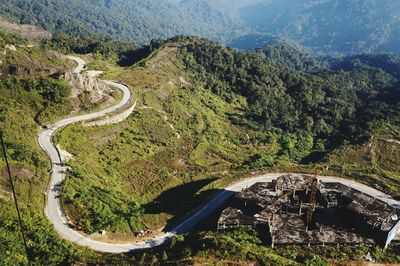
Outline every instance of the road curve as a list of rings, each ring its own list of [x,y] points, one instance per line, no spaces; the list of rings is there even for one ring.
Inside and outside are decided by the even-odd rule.
[[[39,135],[39,143],[51,159],[52,165],[52,172],[47,196],[47,200],[45,208],[45,213],[54,226],[55,230],[65,239],[79,245],[88,247],[99,252],[112,253],[120,253],[149,248],[160,245],[169,241],[173,236],[190,231],[200,220],[205,218],[224,203],[229,198],[236,192],[238,192],[258,182],[269,182],[286,173],[271,173],[242,180],[226,188],[188,218],[169,232],[164,233],[150,240],[137,243],[117,244],[119,243],[107,243],[93,240],[81,234],[69,227],[66,219],[61,210],[59,196],[60,198],[60,185],[65,177],[65,169],[56,148],[51,141],[53,136],[56,131],[69,124],[90,119],[102,117],[111,112],[128,104],[131,94],[128,88],[123,85],[109,81],[107,81],[108,84],[116,87],[122,90],[124,94],[122,101],[117,105],[95,113],[68,118],[60,121],[52,125]],[[377,190],[355,181],[336,177],[326,176],[318,176],[323,182],[338,182],[370,195],[381,200],[394,207],[400,208],[400,202],[396,201],[389,196]],[[77,57],[67,57],[79,63],[74,72],[78,73],[84,69],[85,61]]]

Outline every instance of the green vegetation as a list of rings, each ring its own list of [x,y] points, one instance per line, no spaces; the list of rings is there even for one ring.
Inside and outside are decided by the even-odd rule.
[[[80,225],[90,232],[102,229],[107,229],[113,232],[135,232],[148,229],[154,230],[164,226],[170,218],[190,211],[203,201],[212,191],[205,193],[200,192],[205,185],[211,188],[217,185],[212,182],[219,177],[225,182],[234,178],[238,170],[236,166],[240,165],[259,149],[247,141],[247,134],[261,142],[266,140],[270,134],[253,131],[246,131],[231,124],[229,120],[229,114],[242,104],[242,98],[238,97],[235,103],[230,104],[188,80],[179,59],[175,56],[178,51],[174,48],[166,47],[157,52],[139,66],[126,69],[121,75],[120,79],[136,91],[138,106],[134,114],[125,121],[115,125],[98,128],[84,128],[77,126],[69,126],[58,135],[57,140],[63,147],[74,155],[73,161],[69,162],[73,169],[66,181],[64,202],[70,216]],[[144,213],[130,217],[128,222],[119,211],[119,206],[111,204],[105,208],[100,207],[103,196],[97,193],[85,193],[97,189],[113,190],[110,194],[120,194],[128,202],[119,204],[123,208],[128,208],[130,201],[138,202],[144,207]],[[87,206],[81,203],[88,201],[97,205],[96,209],[103,210],[105,214],[109,209],[120,217],[117,222],[95,226],[85,226],[86,221],[93,221],[94,216],[86,212]],[[168,205],[177,195],[182,200],[175,206]]]
[[[352,54],[367,52],[399,52],[400,32],[398,14],[400,10],[400,2],[391,0],[366,0],[362,2],[355,0],[340,1],[286,0],[191,0],[177,1],[173,0],[161,1],[154,0],[128,1],[119,0],[87,1],[72,0],[67,2],[59,0],[54,0],[45,2],[40,0],[4,0],[0,8],[0,15],[20,23],[33,24],[55,33],[62,33],[76,37],[90,38],[99,35],[117,40],[130,41],[143,45],[157,38],[168,38],[181,34],[207,37],[241,49],[251,49],[261,47],[272,41],[282,40],[309,48],[314,51],[331,53]]]
[[[42,215],[43,211],[44,198],[43,194],[46,189],[48,177],[48,162],[36,141],[39,125],[57,117],[68,114],[69,110],[69,87],[58,81],[43,78],[37,79],[31,78],[27,79],[10,77],[0,79],[0,127],[5,136],[5,141],[19,201],[22,208],[22,214],[27,231],[28,243],[32,258],[38,266],[44,264],[51,265],[63,263],[70,263],[76,260],[77,254],[74,246],[59,239],[47,221]],[[2,155],[0,161],[1,176],[0,181],[0,244],[1,248],[0,261],[6,265],[25,264],[24,249],[20,237],[18,223],[10,195],[10,185],[6,176],[5,166]]]
[[[229,102],[238,94],[246,97],[248,105],[244,112],[250,126],[279,133],[283,131],[298,134],[301,139],[306,139],[309,133],[315,140],[315,144],[322,147],[324,143],[328,146],[341,144],[344,140],[356,141],[368,134],[368,121],[385,120],[394,124],[399,123],[398,102],[392,100],[399,95],[399,87],[395,77],[372,65],[359,64],[349,69],[341,68],[337,70],[325,71],[313,74],[303,73],[281,68],[264,62],[259,56],[251,53],[239,53],[227,48],[223,48],[204,40],[194,40],[183,47],[183,57],[186,65],[209,89]]]
[[[29,42],[25,39],[18,35],[14,35],[6,33],[0,28],[0,67],[1,65],[0,71],[4,71],[3,67],[12,64],[17,65],[27,69],[33,69],[32,73],[24,73],[27,75],[35,75],[35,71],[41,69],[63,69],[67,65],[64,60],[60,59],[58,55],[48,50],[37,44],[33,44]],[[15,50],[9,48],[14,46]]]
[[[264,245],[260,239],[260,235],[253,228],[245,227],[240,227],[234,230],[222,232],[216,232],[204,230],[200,232],[196,232],[174,238],[170,243],[163,247],[157,248],[132,255],[110,256],[105,258],[108,262],[117,263],[130,263],[138,265],[200,265],[204,264],[221,265],[248,265],[251,263],[257,263],[260,265],[317,265],[321,266],[330,265],[356,265],[365,263],[365,256],[369,253],[373,259],[385,263],[400,263],[400,257],[396,250],[388,250],[385,254],[380,247],[371,247],[365,246],[353,247],[344,245],[339,247],[333,246],[291,246],[277,247],[272,249]]]
[[[377,1],[367,0],[361,3],[357,0],[337,1],[320,1],[302,0],[298,1],[284,0],[274,0],[270,1],[262,1],[246,6],[240,10],[241,18],[257,33],[251,33],[231,42],[234,47],[246,49],[260,47],[269,42],[273,37],[293,42],[320,52],[351,54],[366,52],[400,52],[396,44],[399,42],[399,31],[397,14],[400,7],[399,3],[388,0]]]
[[[104,1],[86,1],[72,0],[67,3],[63,1],[52,1],[48,3],[38,0],[29,1],[13,0],[8,0],[1,4],[0,15],[20,23],[33,24],[52,32],[61,33],[76,37],[101,36],[144,44],[155,38],[168,38],[180,34],[203,35],[225,38],[236,32],[231,25],[237,25],[237,16],[222,16],[219,10],[222,4],[205,1],[185,1],[177,3],[170,1],[157,1],[153,0],[139,1],[108,0]]]
[[[398,102],[392,100],[398,93],[397,77],[365,62],[358,63],[349,68],[345,60],[336,62],[335,67],[325,65],[324,70],[307,73],[305,69],[299,72],[285,65],[286,60],[279,64],[268,63],[255,53],[241,53],[201,39],[193,38],[176,38],[169,41],[156,43],[160,48],[135,66],[118,70],[120,80],[134,88],[138,101],[138,107],[133,115],[120,124],[98,128],[86,128],[71,126],[62,131],[56,140],[76,157],[70,162],[72,169],[65,183],[63,201],[71,219],[84,230],[90,233],[104,229],[110,231],[111,237],[119,232],[134,233],[143,230],[155,231],[165,226],[170,227],[184,215],[209,197],[220,187],[246,175],[253,170],[292,169],[296,164],[299,171],[312,171],[313,167],[328,168],[335,174],[352,176],[370,183],[384,180],[389,175],[392,182],[383,187],[392,193],[397,193],[399,187],[398,170],[394,167],[396,158],[387,159],[397,153],[397,146],[391,146],[393,150],[378,145],[375,164],[359,166],[357,172],[346,171],[347,164],[335,162],[352,157],[341,150],[366,143],[377,130],[385,125],[395,125],[399,123]],[[138,211],[135,201],[143,207],[143,212]],[[97,217],[110,217],[105,219],[99,222]],[[110,198],[104,207],[106,194]],[[339,157],[331,157],[336,151]]]
[[[94,54],[85,56],[91,68],[109,71],[106,76],[131,86],[138,102],[135,112],[126,120],[115,125],[96,127],[69,126],[58,133],[55,141],[74,156],[68,163],[71,168],[63,185],[62,201],[64,209],[77,228],[89,233],[107,230],[103,240],[137,240],[134,234],[149,230],[145,236],[151,237],[164,227],[170,228],[186,215],[213,196],[220,188],[253,172],[278,171],[314,172],[318,169],[325,169],[326,173],[356,178],[364,182],[377,185],[394,195],[400,195],[399,152],[398,137],[400,132],[399,87],[399,58],[391,55],[363,55],[323,61],[284,46],[265,47],[257,53],[241,53],[206,40],[194,38],[176,38],[168,41],[153,41],[151,47],[136,49],[133,45],[97,40],[74,44],[72,39],[56,39],[43,45],[62,51],[89,51]],[[246,228],[223,233],[201,230],[173,239],[169,245],[136,254],[113,256],[91,254],[59,239],[42,213],[49,165],[36,140],[39,127],[70,113],[69,88],[65,83],[51,78],[5,76],[0,79],[0,128],[5,133],[7,149],[28,234],[28,242],[32,258],[37,265],[72,264],[77,261],[92,263],[176,264],[213,263],[241,265],[256,262],[265,265],[326,265],[328,261],[344,262],[361,260],[369,252],[377,261],[399,263],[398,249],[394,248],[384,257],[380,248],[370,247],[309,247],[282,247],[271,249],[263,245],[256,231]],[[25,260],[4,168],[4,162],[0,159],[0,264],[23,264]],[[29,62],[41,61],[44,67],[66,66],[50,56],[48,50],[22,48],[7,52],[5,60],[24,66]],[[20,42],[8,35],[1,36],[0,46]],[[134,66],[122,67],[137,62]]]
[[[43,214],[44,196],[49,175],[49,162],[37,143],[37,135],[40,127],[49,122],[69,114],[70,109],[69,102],[70,88],[63,82],[51,78],[4,76],[0,77],[0,130],[4,133],[6,147],[11,166],[11,170],[15,185],[24,223],[26,228],[30,257],[34,265],[50,265],[71,264],[77,260],[81,255],[73,244],[67,243],[59,238]],[[11,194],[11,190],[6,171],[2,153],[0,153],[0,265],[26,265],[25,252],[19,229],[18,220]],[[49,51],[41,51],[37,49],[25,49],[17,46],[17,51],[7,50],[5,61],[12,59],[22,67],[50,63],[47,67],[55,66],[57,61],[47,57]],[[25,44],[26,41],[4,33],[0,33],[0,50],[7,44]],[[29,60],[30,65],[26,65],[26,61],[20,59]],[[37,63],[38,58],[43,59]]]
[[[312,73],[320,72],[328,70],[330,66],[328,58],[319,58],[295,48],[293,46],[286,44],[269,44],[255,50],[255,52],[259,53],[268,63],[274,65],[278,65],[281,67],[286,67],[291,70]]]

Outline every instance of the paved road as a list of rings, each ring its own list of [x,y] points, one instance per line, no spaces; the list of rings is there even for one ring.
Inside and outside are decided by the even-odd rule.
[[[67,221],[61,211],[59,198],[60,194],[59,190],[60,184],[65,177],[64,173],[65,169],[63,166],[56,149],[51,141],[53,134],[58,130],[66,125],[80,121],[101,117],[127,104],[131,96],[129,89],[126,86],[109,81],[107,83],[122,90],[124,94],[122,101],[117,105],[96,113],[69,118],[59,121],[46,130],[41,133],[39,137],[39,143],[46,152],[52,161],[53,167],[48,193],[47,202],[45,209],[45,213],[53,224],[57,232],[64,238],[79,245],[88,247],[99,252],[115,253],[130,252],[128,251],[150,248],[162,244],[170,240],[174,236],[178,234],[190,231],[200,220],[205,218],[211,213],[219,207],[236,192],[238,192],[258,182],[270,182],[285,173],[276,173],[268,174],[246,179],[238,182],[226,188],[193,214],[186,220],[169,232],[160,235],[150,240],[137,243],[119,244],[114,244],[96,241],[84,236],[70,228],[67,224]],[[370,195],[400,209],[400,202],[394,200],[389,196],[377,190],[354,181],[336,177],[322,176],[318,177],[325,182],[338,182]],[[85,63],[82,59],[74,57],[68,57],[77,62],[78,66],[75,70],[78,74],[84,67]]]

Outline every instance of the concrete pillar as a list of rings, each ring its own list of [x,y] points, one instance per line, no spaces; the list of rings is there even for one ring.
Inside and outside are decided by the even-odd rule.
[[[299,216],[303,215],[302,214],[302,202],[303,204],[302,200],[300,203],[299,212]]]

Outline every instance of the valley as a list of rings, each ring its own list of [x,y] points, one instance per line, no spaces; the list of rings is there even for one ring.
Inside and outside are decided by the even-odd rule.
[[[0,8],[0,15],[14,22],[25,24],[32,24],[57,34],[64,34],[89,40],[100,36],[104,39],[109,38],[144,45],[155,39],[166,39],[179,35],[205,37],[229,46],[245,50],[259,48],[270,43],[288,43],[316,53],[336,55],[347,55],[365,53],[398,52],[399,32],[398,26],[400,6],[398,2],[390,0],[366,0],[362,2],[355,0],[338,1],[334,0],[324,0],[320,1],[306,0],[293,1],[287,0],[237,0],[233,1],[221,0],[206,0],[158,1],[152,0],[134,1],[110,0],[97,2],[72,0],[67,4],[59,0],[48,2],[37,0],[26,1],[18,0],[6,0]]]
[[[245,265],[256,261],[264,265],[285,265],[365,262],[367,254],[382,263],[399,263],[398,245],[395,241],[384,254],[380,245],[325,247],[280,246],[272,248],[263,243],[259,234],[251,228],[241,227],[231,231],[216,232],[216,219],[227,199],[257,182],[269,182],[286,173],[302,173],[354,187],[393,206],[397,206],[400,190],[399,159],[399,59],[394,55],[364,55],[339,58],[319,58],[282,44],[273,44],[256,51],[241,52],[198,37],[176,37],[166,40],[154,40],[147,48],[110,41],[76,42],[71,39],[55,39],[39,42],[1,32],[0,51],[7,51],[0,56],[2,71],[0,82],[0,126],[4,134],[28,235],[28,244],[34,264],[69,265],[76,263],[101,264],[187,264],[221,263]],[[4,162],[0,159],[0,242],[1,260],[8,264],[25,264],[26,260],[19,238],[16,216],[11,205],[9,185],[4,177]],[[16,66],[18,71],[10,71],[10,66]]]

